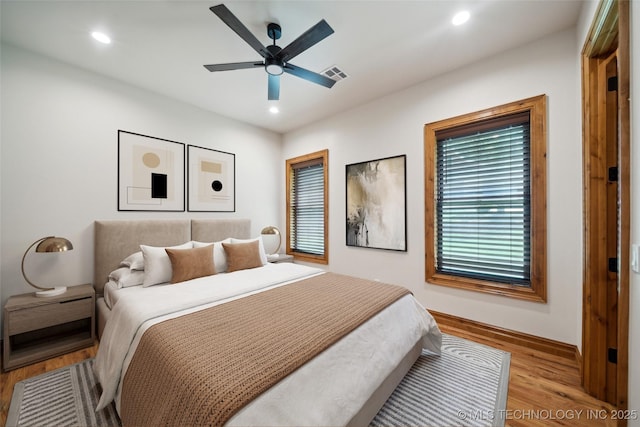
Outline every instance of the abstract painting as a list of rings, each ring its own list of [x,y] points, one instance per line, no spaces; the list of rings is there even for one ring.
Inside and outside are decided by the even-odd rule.
[[[220,151],[211,149],[188,145],[187,149],[188,179],[188,211],[207,212],[235,212],[235,154]]]
[[[346,165],[346,246],[351,246],[400,251],[406,251],[406,155],[386,158]]]
[[[185,144],[177,142],[120,130],[118,134],[118,211],[185,211],[184,174]]]

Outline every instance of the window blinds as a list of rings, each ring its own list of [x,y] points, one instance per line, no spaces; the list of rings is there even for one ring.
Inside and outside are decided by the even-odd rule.
[[[523,286],[530,286],[530,150],[529,113],[525,112],[485,121],[476,127],[465,126],[436,133],[436,231],[436,272]]]
[[[322,160],[319,159],[317,163],[297,165],[293,167],[290,198],[291,202],[290,217],[290,246],[293,251],[317,255],[324,255],[324,170]]]

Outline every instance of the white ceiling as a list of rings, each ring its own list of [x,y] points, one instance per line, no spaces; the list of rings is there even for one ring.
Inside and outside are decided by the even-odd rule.
[[[261,60],[260,56],[208,9],[220,1],[60,1],[0,0],[2,41],[171,97],[213,112],[282,133],[426,80],[432,77],[572,26],[576,24],[582,2],[577,0],[473,0],[303,1],[225,1],[225,5],[265,45],[272,43],[266,35],[266,23],[275,22],[282,26],[282,37],[277,44],[284,47],[317,22],[324,18],[336,32],[292,60],[292,64],[318,72],[336,64],[350,76],[328,89],[285,73],[281,78],[280,101],[267,101],[267,74],[260,68],[211,73],[201,65],[208,64]],[[467,24],[456,28],[450,24],[452,16],[462,8],[471,11],[471,18]],[[101,45],[89,36],[96,29],[111,35],[112,45]],[[276,102],[281,112],[274,116],[267,109]]]

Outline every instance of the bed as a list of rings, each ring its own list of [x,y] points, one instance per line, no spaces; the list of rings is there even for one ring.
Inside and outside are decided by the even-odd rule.
[[[172,220],[95,221],[95,282],[100,343],[94,369],[103,390],[97,410],[114,401],[125,426],[142,424],[277,425],[367,425],[424,349],[439,354],[441,336],[435,321],[415,299],[402,288],[333,273],[293,263],[267,264],[259,239],[251,239],[249,219],[195,220]],[[179,275],[177,284],[118,285],[113,273],[120,270],[146,281],[157,272],[154,255],[169,246],[174,278]],[[199,257],[214,257],[216,274],[180,280],[184,265],[173,261],[197,253]],[[141,244],[144,250],[144,272],[128,268],[138,262]],[[250,268],[236,268],[248,260]],[[226,264],[220,266],[221,252]]]

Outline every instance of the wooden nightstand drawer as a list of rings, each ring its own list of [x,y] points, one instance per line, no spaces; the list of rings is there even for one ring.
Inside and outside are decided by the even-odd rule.
[[[12,335],[65,323],[85,318],[91,317],[93,312],[93,297],[87,297],[75,300],[60,302],[33,307],[16,310],[9,317],[9,334]]]

